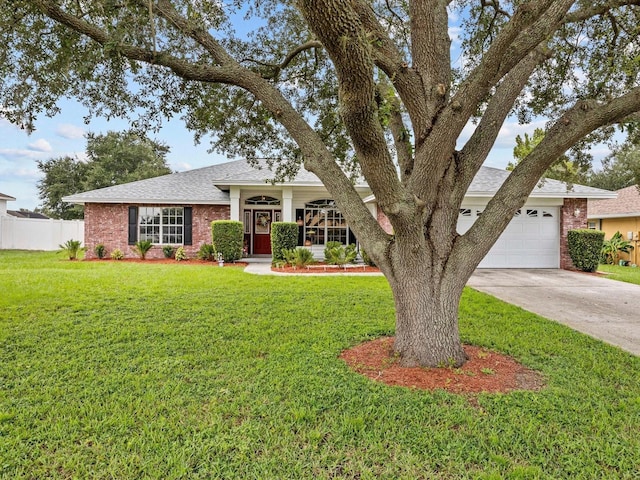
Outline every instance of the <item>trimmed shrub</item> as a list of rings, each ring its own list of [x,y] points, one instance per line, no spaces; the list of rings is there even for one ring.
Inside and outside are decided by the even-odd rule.
[[[286,260],[282,251],[296,248],[298,237],[298,225],[294,222],[273,222],[271,225],[271,242],[272,260],[274,264]]]
[[[165,245],[162,247],[162,251],[165,258],[172,258],[174,251],[174,246],[170,245]]]
[[[124,258],[124,254],[123,253],[120,249],[116,248],[111,252],[110,257],[114,260],[121,260]]]
[[[206,243],[201,245],[197,254],[197,258],[207,261],[214,261],[216,257],[216,252],[213,244],[208,244]]]
[[[179,261],[183,261],[188,259],[187,255],[184,249],[185,248],[181,246],[179,247],[178,247],[175,253],[175,260],[179,262]]]
[[[232,262],[241,258],[242,254],[244,230],[243,223],[238,221],[220,220],[211,223],[213,245],[217,254],[222,253],[225,262]]]
[[[106,255],[106,247],[102,243],[98,244],[94,247],[94,252],[99,259],[103,259]]]
[[[578,229],[576,230],[569,230],[567,240],[569,253],[574,266],[578,269],[587,272],[593,272],[597,269],[599,262],[605,234],[603,231],[588,229]]]

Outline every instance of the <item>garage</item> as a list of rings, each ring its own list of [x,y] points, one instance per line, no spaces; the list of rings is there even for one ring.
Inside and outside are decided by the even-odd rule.
[[[516,212],[513,219],[487,255],[480,264],[478,268],[560,268],[560,233],[559,206],[534,206],[524,207]],[[460,209],[460,215],[458,221],[458,233],[465,233],[482,213],[484,206],[466,206]]]

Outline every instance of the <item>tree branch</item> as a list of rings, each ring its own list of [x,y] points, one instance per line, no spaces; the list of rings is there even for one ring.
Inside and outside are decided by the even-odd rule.
[[[316,40],[311,40],[300,45],[287,54],[284,60],[280,64],[262,62],[255,59],[247,58],[240,61],[242,62],[247,61],[273,69],[273,73],[269,75],[263,75],[263,78],[268,78],[270,79],[277,78],[281,71],[285,69],[297,55],[307,50],[317,48],[321,48],[323,47],[322,43]]]
[[[515,168],[488,204],[482,215],[465,234],[459,237],[451,254],[455,256],[468,259],[468,262],[462,262],[457,268],[472,270],[486,254],[511,219],[515,211],[523,205],[545,171],[554,161],[579,140],[601,127],[622,121],[640,109],[640,86],[629,92],[604,104],[593,101],[579,101],[562,115],[546,133],[544,138]]]
[[[596,16],[603,15],[614,9],[625,6],[640,5],[640,0],[609,0],[600,5],[595,5],[572,12],[566,15],[563,21],[564,24],[581,22]]]

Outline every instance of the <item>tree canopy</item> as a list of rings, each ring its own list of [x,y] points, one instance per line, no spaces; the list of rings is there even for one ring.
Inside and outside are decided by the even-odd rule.
[[[135,116],[138,128],[146,129],[162,118],[181,114],[196,136],[215,132],[214,147],[234,155],[265,156],[279,166],[278,174],[291,174],[300,162],[321,179],[366,250],[388,278],[396,303],[396,350],[405,364],[463,363],[466,358],[457,333],[457,305],[466,281],[548,168],[575,145],[608,137],[616,124],[628,126],[640,109],[639,0],[295,0],[211,1],[175,0],[126,0],[95,2],[68,0],[3,0],[0,16],[0,100],[8,118],[30,129],[37,115],[57,113],[57,100],[63,96],[79,98],[95,116]],[[512,114],[525,123],[535,118],[549,119],[543,140],[519,163],[472,226],[463,236],[455,230],[460,205],[470,184],[490,152],[503,123]],[[386,234],[364,205],[344,169],[357,165],[374,193],[378,206],[390,220],[395,234]],[[475,120],[475,129],[469,138],[460,139],[464,127]],[[460,37],[452,56],[451,33]]]
[[[54,218],[71,219],[83,218],[83,206],[69,204],[62,201],[62,197],[79,192],[101,188],[171,173],[166,161],[166,156],[169,151],[167,146],[132,132],[109,132],[105,134],[88,134],[86,151],[87,159],[83,161],[66,156],[38,162],[38,167],[45,177],[37,183],[43,210],[46,214]]]
[[[625,144],[603,160],[601,169],[594,172],[590,175],[589,181],[589,185],[596,187],[614,191],[634,185],[640,185],[640,147],[632,144]]]

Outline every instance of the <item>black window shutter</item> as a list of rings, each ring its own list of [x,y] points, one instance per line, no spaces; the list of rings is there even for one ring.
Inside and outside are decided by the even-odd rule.
[[[128,244],[133,245],[137,242],[138,232],[138,208],[135,206],[129,206],[128,211]]]
[[[298,231],[298,241],[297,245],[300,246],[304,245],[304,209],[296,209],[296,221],[301,220],[303,220],[303,225],[299,226]]]
[[[192,207],[184,207],[184,245],[192,245]]]
[[[349,229],[348,232],[348,243],[351,244],[356,244],[357,242],[356,236],[355,235],[351,229]]]

